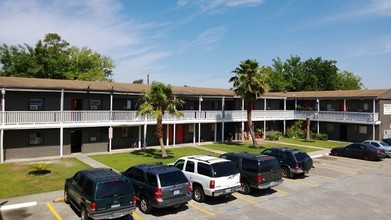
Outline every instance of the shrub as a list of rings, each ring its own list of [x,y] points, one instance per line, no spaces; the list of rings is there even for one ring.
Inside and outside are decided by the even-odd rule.
[[[286,131],[285,136],[289,138],[304,138],[305,133],[302,129],[301,130],[303,121],[297,121]]]
[[[282,136],[282,133],[278,131],[270,131],[267,136],[266,139],[269,140],[273,141],[280,140]]]

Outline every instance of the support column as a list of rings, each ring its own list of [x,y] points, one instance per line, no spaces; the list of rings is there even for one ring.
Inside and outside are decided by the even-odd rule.
[[[246,114],[244,108],[245,103],[243,97],[242,100],[242,109],[241,107],[242,113],[242,117],[241,128],[242,136],[241,134],[242,138],[242,142],[243,141],[245,140],[244,136],[245,138],[245,116]]]
[[[201,111],[203,98],[201,95],[199,98],[199,105],[198,109],[199,113],[199,117],[198,120],[201,120]],[[201,122],[199,122],[198,125],[198,145],[200,145],[201,135]]]
[[[141,125],[137,127],[139,128],[138,135],[138,148],[141,149],[141,146],[142,142],[141,144],[142,134],[142,126]]]
[[[321,133],[320,132],[320,124],[319,120],[320,106],[320,101],[321,100],[317,99],[317,134]]]
[[[61,92],[60,109],[60,115],[61,113],[60,122],[60,158],[64,157],[63,156],[64,148],[63,133],[64,135],[63,123],[63,119],[64,103],[64,89],[62,89]]]
[[[2,115],[2,119],[1,117],[2,123],[2,125],[5,125],[5,96],[6,92],[4,88],[3,88],[1,92],[1,104],[2,110],[1,108]],[[3,128],[0,132],[0,162],[3,163],[5,159],[4,156],[4,131]]]
[[[143,148],[146,148],[147,146],[146,135],[147,137],[147,115],[145,115],[145,122],[144,126],[143,141]]]
[[[169,144],[169,124],[167,124],[166,127],[166,146],[170,145]]]
[[[263,135],[263,139],[266,140],[266,118],[264,118],[264,126],[263,124],[264,130]],[[266,115],[266,108],[267,102],[266,98],[264,98],[264,112]]]
[[[375,120],[376,106],[376,101],[377,100],[373,99],[373,123],[372,121],[373,125],[373,140],[376,140],[377,138],[376,136],[375,138],[376,132]],[[380,133],[380,128],[379,131]]]
[[[223,115],[222,120],[222,142],[224,142],[225,125],[225,96],[223,96],[222,101],[222,117]]]
[[[286,97],[284,100],[284,110],[283,108],[284,112],[283,129],[283,133],[285,136],[286,130],[286,118],[285,120],[286,116],[285,118],[286,108]]]
[[[173,145],[175,148],[176,142],[176,124],[174,124],[173,127]]]

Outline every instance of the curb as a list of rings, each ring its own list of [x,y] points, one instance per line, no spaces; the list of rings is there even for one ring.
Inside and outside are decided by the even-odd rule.
[[[62,196],[61,198],[57,198],[52,201],[55,203],[64,202],[64,198]]]
[[[37,202],[35,201],[33,202],[22,203],[10,205],[5,205],[0,207],[0,211],[10,210],[15,209],[23,208],[37,205]]]

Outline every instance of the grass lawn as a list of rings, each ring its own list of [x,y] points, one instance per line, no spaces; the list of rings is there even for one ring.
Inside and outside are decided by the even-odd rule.
[[[90,167],[79,160],[72,158],[63,159],[45,161],[43,162],[48,163],[47,169],[51,171],[50,175],[36,176],[29,175],[29,172],[36,170],[31,166],[41,162],[15,163],[8,163],[0,164],[0,198],[4,198],[13,197],[32,194],[53,191],[63,189],[65,178],[72,176],[79,170]]]
[[[171,163],[176,161],[179,157],[198,154],[207,155],[218,156],[218,154],[213,153],[209,151],[206,151],[191,147],[182,147],[178,148],[170,148],[166,149],[168,156],[167,158],[161,158],[161,152],[159,148],[159,150],[151,149],[143,150],[139,150],[131,152],[123,153],[110,154],[100,155],[91,156],[91,158],[100,162],[117,170],[121,172],[124,171],[131,166],[138,164],[144,163],[161,162],[165,164]]]
[[[346,146],[351,143],[349,142],[331,141],[314,140],[313,142],[307,142],[303,139],[284,138],[283,137],[280,141],[280,142],[284,142],[294,144],[304,145],[309,146],[313,146],[325,148],[329,148],[330,149],[336,147],[342,147]]]
[[[274,143],[259,141],[258,142],[260,148],[253,148],[252,146],[252,142],[237,143],[225,144],[218,144],[202,145],[202,147],[205,147],[226,152],[245,152],[258,154],[267,148],[278,147],[282,147],[293,148],[307,152],[315,151],[319,149],[307,148],[308,147],[295,146],[287,145],[278,141]]]

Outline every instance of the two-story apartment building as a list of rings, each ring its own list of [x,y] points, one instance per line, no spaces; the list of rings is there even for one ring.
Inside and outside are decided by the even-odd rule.
[[[148,89],[149,85],[137,84],[81,81],[4,77],[0,77],[1,102],[0,133],[0,162],[11,159],[56,156],[62,157],[74,153],[109,152],[118,149],[158,145],[158,141],[154,134],[156,121],[148,116],[137,116],[138,100],[143,90]],[[252,115],[255,127],[266,131],[273,130],[285,131],[295,120],[311,119],[311,130],[328,134],[329,138],[337,140],[358,141],[366,139],[378,139],[391,136],[391,90],[361,90],[355,91],[290,92],[284,93],[268,93],[259,98],[255,104]],[[245,130],[246,114],[245,103],[241,98],[236,96],[232,90],[226,89],[183,87],[172,86],[174,93],[186,103],[181,110],[185,115],[179,119],[166,113],[163,120],[166,146],[184,143],[198,143],[202,141],[222,141],[231,136],[235,139],[241,139]]]

